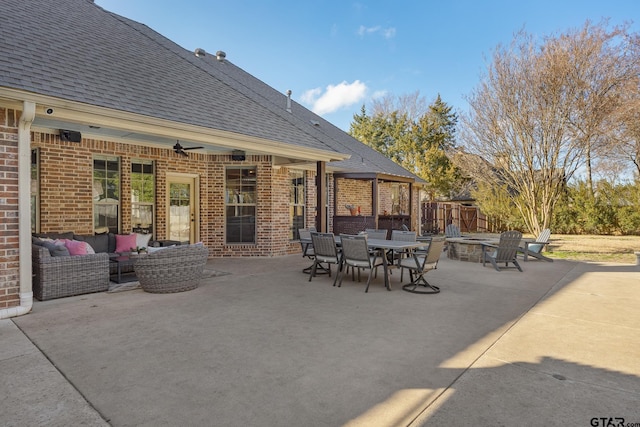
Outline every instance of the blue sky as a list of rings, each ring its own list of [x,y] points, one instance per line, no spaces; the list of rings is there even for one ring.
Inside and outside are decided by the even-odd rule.
[[[283,93],[290,89],[294,99],[347,132],[354,114],[380,94],[406,95],[417,91],[430,102],[439,94],[445,102],[462,114],[468,109],[465,99],[478,84],[496,45],[509,43],[517,31],[523,28],[529,33],[542,37],[581,27],[587,19],[597,23],[603,18],[609,18],[612,25],[630,22],[633,32],[640,32],[640,0],[542,0],[518,2],[513,0],[500,1],[464,0],[365,1],[353,2],[346,0],[215,1],[195,0],[94,0],[99,6],[144,24],[189,50],[202,48],[211,53],[223,50],[231,62]]]

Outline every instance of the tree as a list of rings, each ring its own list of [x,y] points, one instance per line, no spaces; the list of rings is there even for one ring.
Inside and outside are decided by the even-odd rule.
[[[617,110],[616,122],[617,126],[613,133],[609,142],[608,148],[610,148],[605,155],[612,163],[617,164],[621,160],[625,163],[630,163],[633,167],[635,173],[636,179],[640,180],[640,91],[637,85],[634,91],[627,92],[628,101],[623,102],[623,106]]]
[[[409,133],[410,126],[406,114],[399,111],[393,111],[388,114],[377,114],[373,116],[368,116],[363,105],[360,115],[354,115],[354,121],[350,126],[350,133],[353,137],[370,146],[395,162],[403,166],[407,164],[407,160],[411,155],[412,148],[411,139]]]
[[[611,136],[620,119],[620,110],[626,110],[631,93],[637,98],[637,83],[640,58],[634,48],[633,39],[627,36],[627,26],[615,27],[609,32],[605,27],[606,22],[596,26],[587,21],[582,29],[565,34],[547,41],[546,48],[567,52],[569,64],[566,84],[576,89],[575,104],[572,113],[569,117],[571,136],[585,146],[585,158],[586,182],[593,198],[594,193],[593,164],[607,154],[611,146],[610,141]]]
[[[592,26],[588,21],[583,29],[544,39],[540,45],[524,31],[517,33],[509,47],[498,46],[494,54],[487,75],[469,97],[470,111],[464,118],[463,143],[469,152],[480,156],[493,166],[492,172],[475,178],[489,184],[489,188],[506,188],[508,197],[521,215],[526,229],[535,235],[550,225],[556,203],[560,200],[568,181],[592,154],[592,150],[610,131],[609,123],[619,105],[620,91],[627,85],[632,73],[614,73],[618,68],[626,66],[614,44],[624,42],[624,29],[616,28],[609,33],[601,26]],[[602,73],[616,74],[611,80],[603,78]],[[601,65],[595,60],[603,56],[608,60]],[[593,52],[607,52],[599,56]]]
[[[451,107],[444,102],[438,93],[436,100],[428,106],[428,111],[421,116],[413,128],[413,136],[415,140],[416,151],[415,166],[418,175],[428,181],[425,190],[429,193],[431,201],[439,195],[450,197],[455,192],[461,188],[463,179],[458,168],[454,164],[449,157],[455,150],[456,144],[455,140],[458,117]]]
[[[434,199],[438,195],[449,196],[452,191],[460,187],[459,183],[463,178],[450,160],[447,153],[455,148],[455,135],[458,116],[438,95],[435,101],[425,110],[422,106],[424,99],[416,93],[394,99],[388,96],[373,103],[374,115],[368,116],[364,105],[359,115],[354,115],[354,120],[350,127],[350,134],[358,139],[427,181],[426,189]]]

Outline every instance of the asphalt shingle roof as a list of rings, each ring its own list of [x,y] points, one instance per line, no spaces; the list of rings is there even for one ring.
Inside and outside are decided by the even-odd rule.
[[[297,146],[351,154],[351,159],[330,164],[342,170],[383,173],[420,179],[390,160],[302,106],[292,101],[292,113],[286,112],[286,96],[228,61],[218,62],[211,56],[200,58],[145,25],[107,11],[87,0],[1,0],[0,9],[0,86],[132,113],[272,140]]]

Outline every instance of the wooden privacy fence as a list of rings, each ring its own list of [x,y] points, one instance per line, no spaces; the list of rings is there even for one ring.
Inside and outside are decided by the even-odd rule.
[[[453,202],[421,202],[421,220],[422,232],[437,234],[443,232],[448,224],[456,224],[462,233],[491,232],[497,232],[500,228],[500,224],[496,221],[492,220],[482,213],[478,207],[465,205]]]

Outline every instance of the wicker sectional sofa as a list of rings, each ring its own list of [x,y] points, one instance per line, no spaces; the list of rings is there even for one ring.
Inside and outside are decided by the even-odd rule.
[[[40,301],[95,292],[100,292],[108,290],[110,282],[109,261],[109,254],[105,252],[87,255],[73,256],[52,256],[48,248],[32,244],[33,289],[34,295]]]
[[[109,290],[111,267],[109,260],[109,254],[114,253],[116,248],[115,235],[111,233],[100,235],[77,235],[71,232],[60,233],[34,234],[32,241],[32,256],[33,290],[35,298],[42,301],[51,299]],[[40,238],[81,240],[89,243],[96,253],[92,254],[71,256],[53,256],[47,247],[42,246]]]

